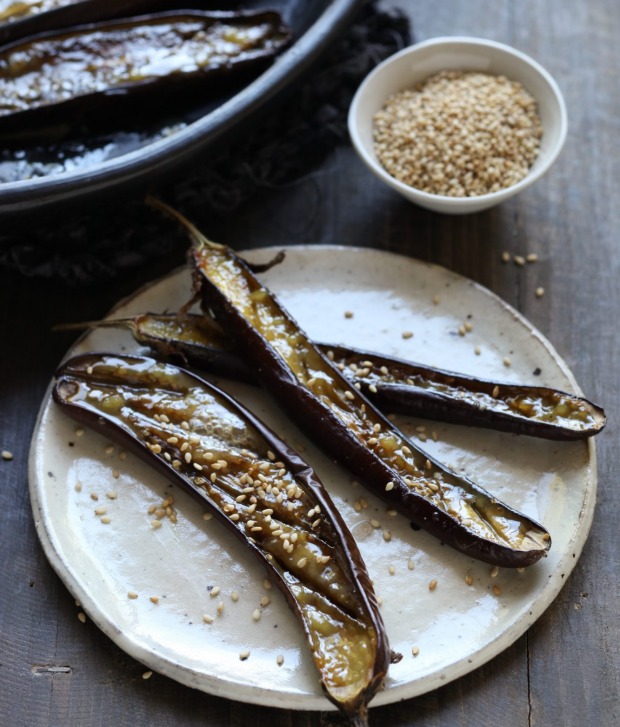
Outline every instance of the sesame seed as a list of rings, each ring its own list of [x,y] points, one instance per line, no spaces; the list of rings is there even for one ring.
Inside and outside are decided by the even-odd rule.
[[[82,490],[82,484],[80,481],[76,482],[76,483],[74,488],[76,492],[81,492]]]
[[[13,460],[13,455],[10,451],[6,450],[2,450],[2,459],[6,461],[9,461]]]
[[[212,624],[214,622],[214,618],[212,616],[208,614],[204,614],[202,617],[204,623],[208,624]]]
[[[85,613],[81,612],[80,611],[77,615],[78,620],[82,623],[85,623],[86,621],[86,617]]]
[[[90,498],[94,501],[98,501],[98,499],[99,499],[97,494],[93,492],[93,493],[90,494]]]
[[[522,255],[515,255],[513,259],[515,264],[520,267],[524,265],[525,265],[526,260],[525,259]]]
[[[538,298],[544,297],[545,291],[543,287],[538,287],[537,289],[536,287],[535,296]]]
[[[495,565],[492,569],[490,573],[491,578],[496,578],[499,573],[499,566]]]
[[[355,395],[350,391],[346,390],[348,391],[345,391],[344,395],[347,400],[353,400],[355,399]]]
[[[101,506],[97,508],[96,508],[94,512],[95,512],[95,515],[99,516],[104,515],[107,511],[107,507],[105,506]]]
[[[308,561],[309,560],[305,557],[303,557],[297,561],[297,566],[300,568],[304,568],[306,565]]]
[[[501,590],[499,586],[495,585],[494,585],[492,589],[494,595],[498,596],[501,594]]]
[[[160,600],[159,596],[152,596],[148,599],[154,604],[158,604]]]
[[[83,436],[84,432],[84,429],[82,428],[78,428],[75,430],[75,434],[78,438],[79,437]]]
[[[345,310],[344,316],[345,318],[350,319],[354,316],[354,313],[351,311],[347,310],[346,312]]]
[[[386,484],[385,489],[387,491],[391,491],[394,487],[394,482],[392,481],[390,481]]]
[[[272,584],[270,580],[268,579],[264,579],[263,583],[263,587],[267,590],[271,590],[272,586]]]
[[[112,445],[108,445],[105,449],[105,454],[108,455],[112,454],[114,451],[114,446]]]
[[[376,385],[372,384],[370,384],[368,388],[371,393],[377,393],[377,389]]]
[[[501,255],[501,261],[505,263],[509,262],[511,257],[509,252],[508,251],[504,251]]]
[[[411,559],[410,558],[407,562],[407,566],[408,570],[413,570],[414,568],[414,561]]]
[[[419,654],[419,647],[417,646],[413,646],[412,649],[412,653],[413,657],[417,657]]]
[[[493,398],[497,398],[499,395],[499,387],[497,384],[493,389],[491,394]]]
[[[113,500],[117,499],[117,494],[115,491],[111,491],[106,493],[106,497],[108,497],[108,499]]]
[[[376,529],[380,527],[380,523],[379,521],[375,519],[371,519],[370,522],[371,526]]]
[[[383,530],[383,537],[384,541],[388,542],[391,540],[392,536],[391,532],[388,530]]]
[[[436,590],[437,586],[437,580],[434,579],[429,582],[429,591],[433,591]]]
[[[157,529],[161,527],[163,525],[162,524],[161,520],[154,520],[150,522],[152,530],[153,529]]]
[[[231,592],[231,600],[234,602],[238,602],[239,598],[239,594],[238,591],[235,590]]]
[[[203,515],[203,519],[206,521],[211,520],[213,516],[212,513],[208,512],[205,512]]]
[[[282,666],[284,662],[284,658],[282,655],[278,655],[276,661],[278,666]]]
[[[209,594],[211,597],[215,597],[219,595],[221,588],[220,586],[214,586],[209,593]]]
[[[403,331],[401,335],[403,339],[409,339],[413,337],[413,332],[409,331]]]
[[[244,661],[248,659],[250,655],[250,651],[248,650],[239,653],[239,659],[242,661]]]
[[[269,596],[264,595],[260,600],[260,604],[262,608],[266,607],[270,604],[270,600]]]
[[[526,255],[526,261],[529,263],[533,263],[538,261],[538,254],[534,253],[530,253]]]
[[[393,576],[393,574],[394,576],[396,571],[394,566],[392,565],[390,565],[388,571],[389,569],[389,574]]]
[[[150,670],[147,670],[149,671],[145,671],[142,675],[142,679],[144,680],[148,680],[152,675],[154,673]]]
[[[261,617],[261,613],[260,609],[255,609],[252,614],[252,617],[255,622],[257,622],[259,621]]]
[[[473,583],[473,578],[472,576],[468,574],[465,578],[465,581],[468,586],[471,586]]]
[[[127,595],[129,599],[134,600],[138,598],[138,593],[137,593],[134,591],[129,591]]]
[[[478,356],[481,354],[481,350],[480,346],[476,346],[474,350],[475,355],[479,355]]]
[[[505,367],[510,367],[512,363],[510,358],[506,357],[503,359],[503,363]]]
[[[224,603],[221,601],[219,601],[216,607],[216,613],[218,617],[222,615],[224,608]]]
[[[101,518],[100,522],[103,524],[109,524],[111,523],[111,519],[109,516],[105,516]]]

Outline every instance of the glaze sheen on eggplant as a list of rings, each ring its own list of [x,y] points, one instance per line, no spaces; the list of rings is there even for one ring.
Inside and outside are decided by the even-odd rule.
[[[606,424],[605,412],[585,398],[547,387],[522,385],[486,380],[339,345],[316,343],[317,347],[339,367],[346,378],[359,385],[366,396],[384,413],[396,413],[560,441],[582,439],[599,433]],[[79,325],[79,327],[115,326],[129,329],[136,341],[167,357],[176,357],[210,373],[249,382],[256,380],[250,369],[234,351],[230,340],[216,324],[205,316],[188,313],[158,315],[146,312],[129,319],[109,320]]]
[[[148,358],[94,352],[73,357],[59,368],[52,396],[65,413],[132,450],[174,482],[180,483],[212,511],[254,554],[270,572],[303,627],[326,696],[357,725],[364,725],[367,704],[382,684],[391,657],[374,590],[359,551],[340,514],[312,469],[267,427],[225,393],[184,369]]]
[[[220,10],[237,5],[230,0],[142,0],[0,0],[0,44],[5,44],[23,38],[51,31],[83,24],[159,11],[175,9]]]
[[[352,385],[333,364],[308,338],[270,292],[230,248],[209,241],[184,217],[162,202],[151,200],[153,206],[172,216],[182,224],[192,239],[191,257],[194,267],[195,289],[200,293],[203,309],[209,312],[233,340],[237,350],[259,380],[295,422],[333,458],[347,467],[364,481],[369,489],[422,528],[467,555],[498,566],[515,567],[530,565],[545,555],[550,546],[550,535],[542,526],[499,501],[473,482],[449,470],[411,442]]]
[[[141,103],[161,104],[166,95],[189,98],[196,93],[203,94],[211,82],[260,73],[290,41],[290,32],[277,12],[223,12],[173,11],[118,20],[106,21],[43,34],[17,42],[0,49],[0,134],[35,134],[42,127],[63,123],[76,125],[124,110],[139,112]]]

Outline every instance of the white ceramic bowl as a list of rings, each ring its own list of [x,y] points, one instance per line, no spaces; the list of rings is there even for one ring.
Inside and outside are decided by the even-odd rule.
[[[530,57],[511,47],[489,40],[464,37],[442,37],[421,42],[403,50],[384,61],[368,75],[359,88],[350,107],[348,119],[349,133],[355,149],[373,173],[409,200],[423,207],[439,212],[457,214],[476,212],[493,206],[519,193],[546,173],[560,152],[565,140],[567,129],[566,107],[558,85],[546,70]],[[478,71],[505,76],[511,80],[519,82],[536,99],[543,130],[539,155],[527,175],[516,184],[493,193],[470,197],[452,197],[432,194],[418,190],[392,177],[378,162],[373,145],[373,118],[391,95],[414,86],[442,70]]]

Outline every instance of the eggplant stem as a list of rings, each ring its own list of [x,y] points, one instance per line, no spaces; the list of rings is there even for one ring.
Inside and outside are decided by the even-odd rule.
[[[178,211],[166,203],[152,195],[147,195],[145,202],[150,206],[169,216],[180,224],[198,244],[209,247],[213,249],[225,249],[224,245],[209,240],[194,224]]]

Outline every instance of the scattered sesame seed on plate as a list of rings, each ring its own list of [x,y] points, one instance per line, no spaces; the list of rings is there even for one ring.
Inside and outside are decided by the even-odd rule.
[[[151,670],[147,670],[142,674],[142,678],[143,680],[147,680],[151,677],[153,673]]]
[[[78,620],[82,623],[85,623],[86,621],[86,616],[84,612],[79,612],[77,615]]]
[[[13,458],[13,453],[7,450],[3,450],[2,453],[2,459],[6,461],[11,461]]]

